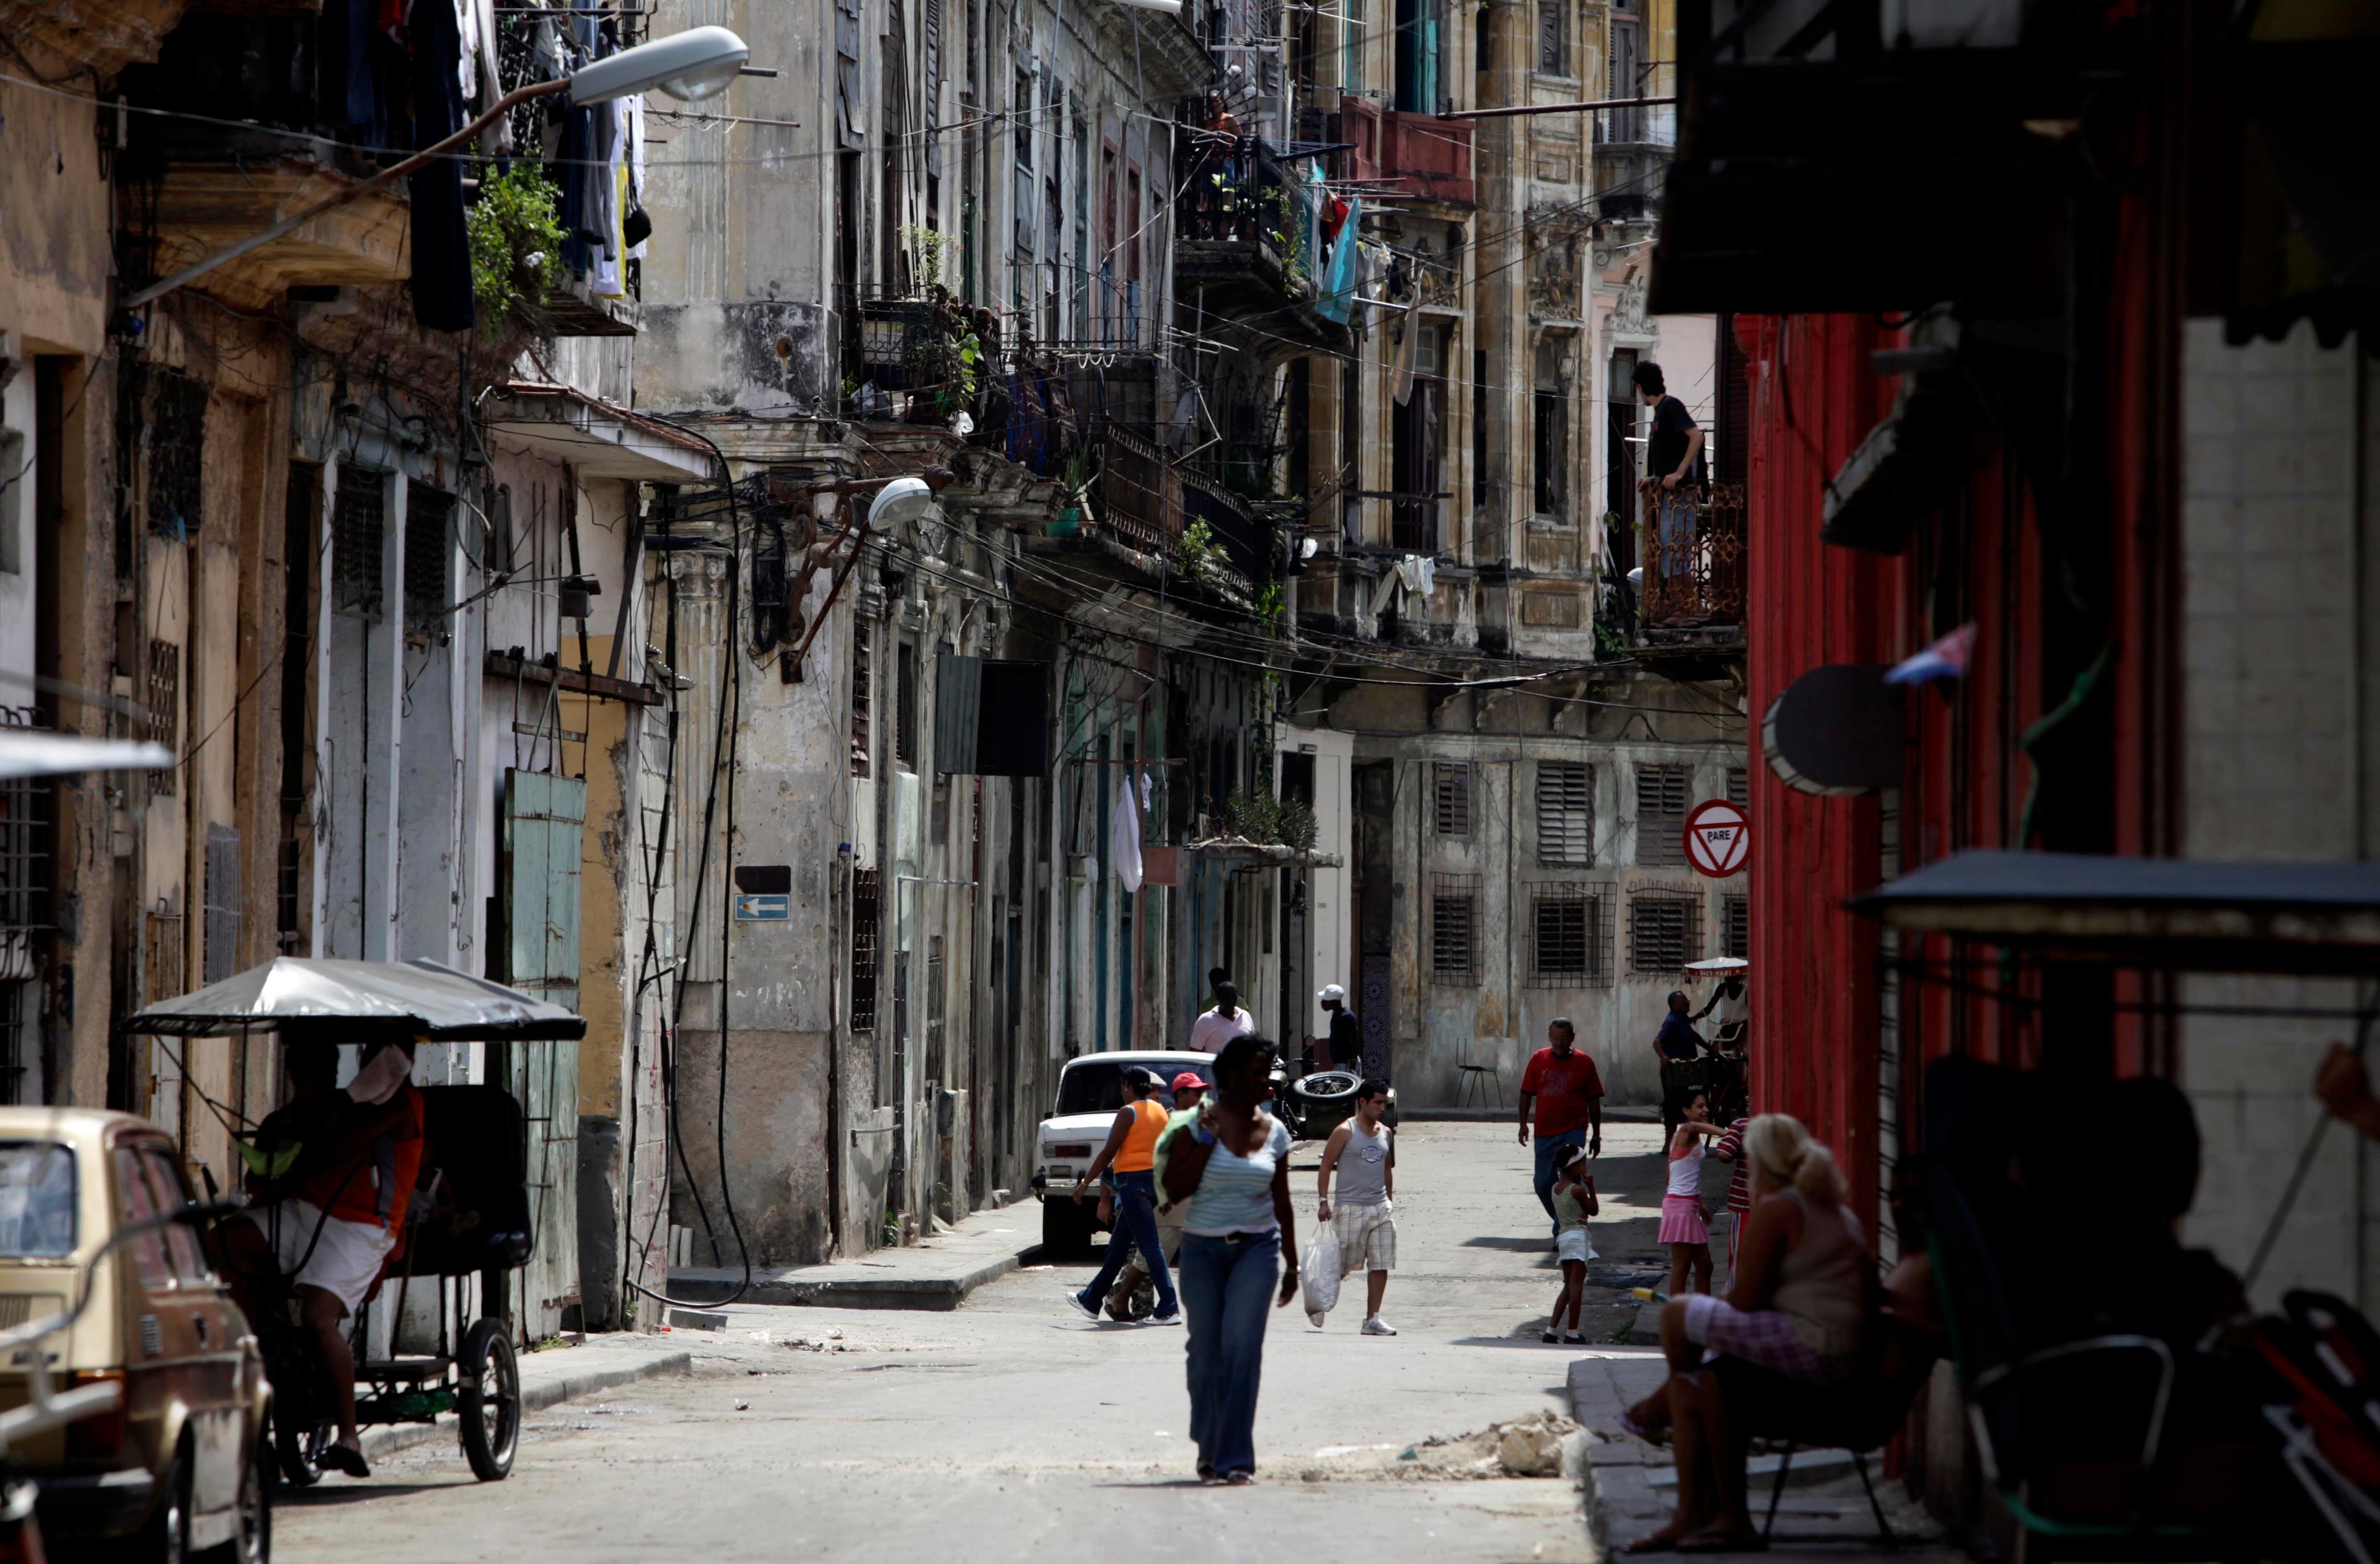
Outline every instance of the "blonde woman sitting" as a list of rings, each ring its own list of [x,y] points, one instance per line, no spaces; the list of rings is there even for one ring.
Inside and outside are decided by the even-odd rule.
[[[1762,1542],[1748,1514],[1743,1439],[1709,1364],[1721,1356],[1736,1358],[1814,1388],[1840,1386],[1858,1369],[1876,1287],[1873,1262],[1859,1223],[1843,1204],[1846,1188],[1830,1153],[1791,1116],[1768,1113],[1753,1119],[1743,1140],[1752,1176],[1753,1208],[1732,1287],[1726,1297],[1699,1293],[1665,1303],[1659,1330],[1673,1374],[1664,1390],[1629,1412],[1631,1430],[1645,1433],[1659,1421],[1659,1402],[1665,1396],[1680,1496],[1671,1524],[1635,1544],[1630,1551],[1718,1552],[1757,1547]]]

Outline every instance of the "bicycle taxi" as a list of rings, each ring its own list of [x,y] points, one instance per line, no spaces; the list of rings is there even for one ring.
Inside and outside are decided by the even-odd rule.
[[[357,1425],[429,1424],[454,1412],[465,1458],[480,1481],[503,1480],[514,1466],[521,1411],[517,1361],[505,1317],[480,1313],[477,1302],[504,1297],[504,1274],[526,1265],[534,1247],[527,1119],[512,1093],[492,1084],[421,1085],[423,1154],[412,1200],[391,1222],[396,1243],[342,1328],[353,1357]],[[373,962],[285,957],[140,1012],[127,1024],[132,1033],[200,1039],[275,1034],[283,1040],[367,1046],[380,1039],[417,1042],[577,1040],[585,1035],[584,1019],[545,1000],[429,961]],[[292,1318],[288,1273],[268,1278],[270,1303],[253,1322],[272,1388],[274,1448],[281,1476],[297,1486],[318,1482],[332,1433],[332,1387],[317,1339]],[[250,1171],[268,1178],[286,1170],[287,1147],[257,1146],[253,1126],[240,1133]],[[435,1334],[423,1351],[418,1300],[434,1299]],[[267,1247],[271,1255],[287,1255],[277,1231]]]

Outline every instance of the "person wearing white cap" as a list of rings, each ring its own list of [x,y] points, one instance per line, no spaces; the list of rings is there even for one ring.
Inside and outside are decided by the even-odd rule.
[[[1318,996],[1321,1008],[1330,1016],[1327,1037],[1327,1056],[1330,1068],[1361,1071],[1363,1050],[1360,1023],[1345,1006],[1345,989],[1336,983],[1322,988]]]

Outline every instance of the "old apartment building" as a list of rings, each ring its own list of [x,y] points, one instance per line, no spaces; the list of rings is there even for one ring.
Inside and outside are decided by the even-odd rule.
[[[172,771],[13,786],[0,852],[0,1059],[19,1098],[115,1103],[152,1114],[227,1182],[231,1134],[279,1091],[268,1049],[159,1045],[116,1024],[139,1007],[283,954],[433,960],[552,996],[588,1016],[586,1044],[431,1049],[424,1078],[506,1080],[541,1123],[554,1234],[518,1305],[539,1320],[625,1318],[666,1260],[735,1272],[895,1243],[1027,1186],[1034,1133],[1070,1056],[1180,1041],[1220,967],[1293,1056],[1319,1023],[1314,990],[1342,982],[1408,1103],[1451,1102],[1460,1062],[1515,1070],[1553,1013],[1571,1014],[1623,1097],[1651,1090],[1633,1062],[1683,963],[1741,944],[1742,897],[1682,864],[1682,811],[1740,788],[1742,580],[1728,490],[1728,335],[1710,319],[1647,316],[1643,287],[1670,121],[1661,106],[1472,119],[1471,110],[1668,95],[1657,0],[1313,14],[1225,0],[1172,12],[1096,0],[838,0],[830,17],[708,0],[667,23],[735,28],[752,68],[708,100],[495,105],[645,40],[645,12],[419,6],[404,32],[348,28],[349,9],[84,3],[10,8],[0,190],[42,218],[2,239],[0,656],[10,721],[158,737],[184,758]],[[1722,485],[1697,522],[1692,565],[1639,584],[1637,362],[1657,358],[1709,434]],[[405,179],[362,187],[405,153],[486,116],[490,123]],[[179,272],[334,194],[306,224],[188,280]]]
[[[531,1338],[572,1315],[616,1310],[624,1279],[660,1280],[659,1254],[621,1263],[624,1243],[656,1221],[662,1189],[660,1021],[638,986],[638,960],[671,956],[670,862],[646,828],[666,770],[670,683],[651,667],[638,538],[647,482],[707,482],[717,465],[703,442],[626,411],[635,329],[620,235],[557,243],[551,277],[516,298],[475,277],[460,161],[444,160],[395,185],[366,185],[404,149],[440,139],[535,72],[562,73],[623,40],[516,26],[465,34],[444,13],[424,12],[407,40],[343,30],[343,13],[152,4],[10,5],[0,15],[11,48],[0,164],[11,219],[1,240],[0,697],[15,724],[156,739],[182,758],[173,769],[9,784],[0,832],[0,1061],[10,1098],[128,1108],[174,1131],[205,1180],[237,1184],[231,1138],[280,1099],[278,1052],[269,1043],[173,1042],[121,1030],[134,1011],[285,954],[433,962],[519,985],[589,1015],[587,1044],[426,1045],[419,1078],[505,1082],[544,1132],[530,1151],[541,1242],[507,1309]],[[569,185],[596,117],[625,150],[635,115],[611,103],[501,126],[516,179]],[[595,1165],[594,1282],[583,1296],[577,1228],[582,1105],[592,1145],[643,1115],[630,1166]],[[176,274],[334,195],[354,198],[183,283]],[[541,268],[551,220],[490,230],[517,272]],[[473,164],[477,200],[492,200],[493,165]]]

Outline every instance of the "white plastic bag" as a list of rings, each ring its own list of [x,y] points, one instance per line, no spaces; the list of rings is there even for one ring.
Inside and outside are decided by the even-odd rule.
[[[1341,1279],[1341,1252],[1332,1225],[1318,1222],[1303,1261],[1301,1283],[1302,1305],[1312,1323],[1318,1328],[1337,1301]]]

